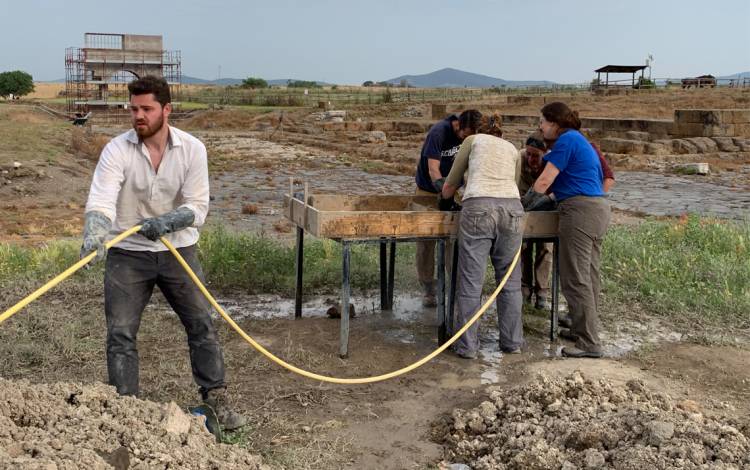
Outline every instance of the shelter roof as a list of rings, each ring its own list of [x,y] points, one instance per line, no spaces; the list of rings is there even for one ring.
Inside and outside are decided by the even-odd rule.
[[[647,65],[607,65],[595,70],[595,72],[600,73],[633,73],[647,68]]]

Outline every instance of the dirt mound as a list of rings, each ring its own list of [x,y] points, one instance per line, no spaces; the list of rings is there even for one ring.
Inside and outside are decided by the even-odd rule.
[[[87,385],[63,383],[47,384],[31,384],[27,381],[18,382],[0,379],[0,468],[69,469],[85,468],[92,469],[129,468],[150,469],[180,468],[201,469],[264,469],[260,458],[243,449],[224,444],[216,444],[214,438],[206,429],[201,418],[187,415],[175,403],[163,404],[117,395],[113,387],[102,384]]]
[[[470,411],[455,409],[451,418],[435,425],[432,433],[446,444],[446,461],[467,463],[474,469],[542,469],[609,468],[623,469],[708,468],[750,468],[750,423],[746,417],[707,416],[697,403],[689,400],[677,401],[665,394],[649,391],[640,380],[631,380],[623,387],[616,386],[606,380],[590,380],[577,371],[566,378],[554,379],[542,375],[530,384],[505,392],[492,391],[489,399]]]

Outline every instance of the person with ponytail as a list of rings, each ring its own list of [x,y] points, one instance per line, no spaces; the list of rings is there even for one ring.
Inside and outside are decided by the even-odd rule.
[[[540,129],[545,139],[556,141],[550,152],[543,157],[547,163],[531,190],[523,197],[524,208],[532,207],[550,199],[557,200],[559,215],[560,268],[561,289],[569,305],[571,327],[569,332],[561,332],[561,336],[575,340],[575,347],[566,347],[562,349],[563,356],[597,358],[602,357],[602,349],[598,333],[599,328],[598,309],[600,289],[600,264],[602,243],[610,221],[610,207],[603,188],[603,171],[596,151],[580,132],[581,122],[577,113],[561,102],[552,102],[541,108]]]
[[[453,331],[460,329],[480,308],[487,258],[491,258],[497,283],[505,275],[522,243],[524,209],[521,204],[517,185],[521,170],[521,155],[514,145],[502,138],[501,117],[496,113],[490,116],[483,115],[476,134],[465,139],[462,144],[440,194],[442,200],[450,200],[459,186],[464,186],[458,236],[457,292]],[[520,353],[524,344],[522,320],[521,270],[518,262],[497,299],[500,350],[507,353]],[[475,359],[479,348],[478,325],[474,324],[453,346],[454,351],[460,358]]]

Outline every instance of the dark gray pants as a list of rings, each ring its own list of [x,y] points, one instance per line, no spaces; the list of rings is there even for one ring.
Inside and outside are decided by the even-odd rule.
[[[578,337],[576,347],[585,351],[602,352],[598,332],[599,327],[598,308],[601,285],[600,278],[600,264],[602,244],[611,216],[609,203],[605,198],[577,196],[562,201],[558,207],[559,212],[560,268],[561,289],[568,303],[572,326],[571,331]]]
[[[208,390],[225,386],[225,373],[223,357],[216,332],[210,316],[211,307],[175,258],[169,251],[156,252],[124,250],[113,248],[108,251],[105,273],[105,311],[107,326],[107,337],[106,346],[109,383],[117,388],[120,395],[139,395],[139,360],[136,341],[142,313],[152,294],[153,288],[157,285],[181,321],[187,334],[193,377],[204,397]],[[177,249],[199,278],[204,279],[194,245]]]
[[[459,246],[456,302],[454,332],[466,324],[481,306],[481,295],[486,269],[488,255],[492,262],[497,283],[505,275],[522,243],[524,211],[519,199],[491,198],[471,198],[464,201],[460,217],[458,234]],[[521,278],[521,265],[517,263],[505,286],[497,298],[497,308],[500,346],[502,350],[513,350],[523,345]],[[478,326],[476,322],[454,345],[454,350],[460,354],[473,356],[479,348]]]

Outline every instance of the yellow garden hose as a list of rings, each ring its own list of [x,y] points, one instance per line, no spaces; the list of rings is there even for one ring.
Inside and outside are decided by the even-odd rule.
[[[51,289],[90,262],[96,255],[96,250],[81,259],[76,263],[25,298],[0,315],[0,324],[13,315]],[[140,230],[141,225],[137,225],[120,234],[110,241],[105,244],[108,249],[128,237]]]
[[[376,376],[357,378],[339,378],[322,375],[303,370],[275,356],[243,331],[216,301],[171,243],[163,237],[162,242],[166,245],[204,295],[224,319],[242,338],[270,360],[296,374],[316,380],[332,383],[345,384],[362,384],[378,382],[397,377],[418,368],[444,351],[475,323],[492,304],[512,272],[520,256],[520,247],[508,269],[496,289],[490,297],[471,319],[446,342],[431,353],[418,361],[410,365],[392,372]]]
[[[395,371],[377,376],[357,378],[337,378],[306,371],[284,361],[267,350],[246,333],[242,329],[224,310],[217,302],[176,249],[166,238],[162,236],[161,240],[164,244],[176,258],[205,297],[223,318],[241,337],[258,351],[272,361],[294,373],[308,378],[325,382],[343,384],[362,384],[378,382],[397,377],[413,370],[428,362],[445,350],[471,327],[485,312],[493,303],[495,299],[506,283],[517,263],[520,256],[520,247],[509,268],[493,293],[472,318],[445,343],[429,354],[418,361]],[[0,316],[1,323],[89,262],[95,256],[95,252],[88,255],[14,306],[9,309]],[[141,226],[136,226],[119,235],[114,239],[106,244],[108,248],[138,231]]]

